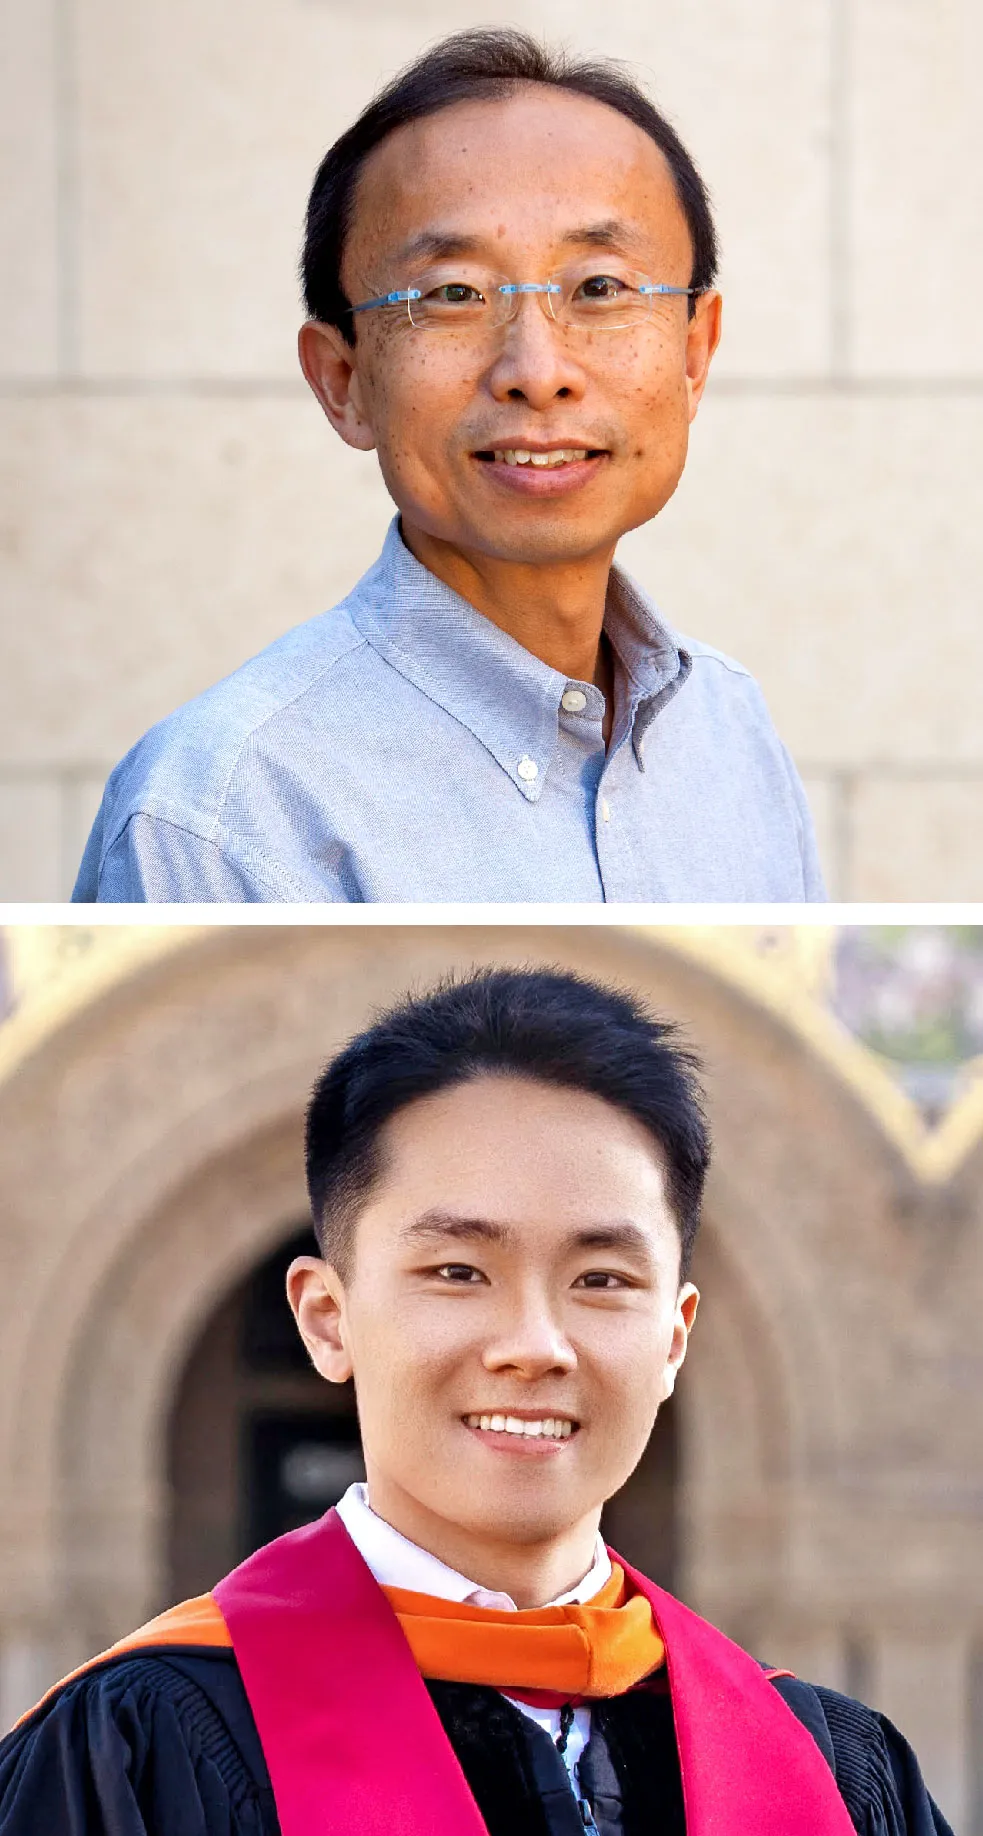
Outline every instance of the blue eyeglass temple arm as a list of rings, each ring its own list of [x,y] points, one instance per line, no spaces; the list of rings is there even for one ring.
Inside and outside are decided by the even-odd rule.
[[[422,298],[420,289],[395,290],[383,296],[376,297],[352,306],[350,310],[354,313],[391,304],[402,303]]]
[[[393,291],[385,295],[376,297],[352,306],[350,310],[354,313],[389,305],[406,303],[423,297],[420,289],[407,289]],[[502,293],[511,295],[537,293],[544,294],[555,294],[563,291],[557,282],[531,283],[509,283],[501,285],[498,290]],[[638,290],[641,294],[677,295],[684,296],[697,294],[700,289],[679,287],[662,284],[642,284]]]

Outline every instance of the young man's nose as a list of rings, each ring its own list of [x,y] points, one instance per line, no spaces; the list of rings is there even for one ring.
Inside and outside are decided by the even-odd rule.
[[[575,1369],[577,1364],[576,1353],[547,1303],[542,1299],[529,1299],[524,1305],[511,1309],[508,1317],[502,1320],[500,1329],[485,1345],[482,1361],[488,1371],[512,1370],[527,1378],[541,1377],[552,1371],[567,1373]]]
[[[581,399],[587,379],[562,329],[545,309],[540,295],[528,295],[521,299],[516,316],[501,329],[500,342],[488,371],[488,385],[497,401],[525,399],[534,409],[545,410],[557,397]]]

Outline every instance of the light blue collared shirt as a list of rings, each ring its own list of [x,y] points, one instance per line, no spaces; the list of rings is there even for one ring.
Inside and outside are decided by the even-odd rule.
[[[336,608],[297,627],[227,678],[153,728],[112,772],[82,861],[73,900],[112,902],[800,902],[825,898],[805,794],[754,681],[740,665],[706,645],[676,638],[633,580],[613,568],[604,623],[615,658],[614,724],[607,749],[601,732],[605,698],[593,683],[569,680],[524,649],[424,568],[405,547],[394,518],[380,558]]]

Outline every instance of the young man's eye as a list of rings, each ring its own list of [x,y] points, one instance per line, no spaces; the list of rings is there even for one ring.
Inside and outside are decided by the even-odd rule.
[[[616,1290],[630,1285],[627,1277],[611,1271],[589,1271],[578,1277],[576,1284],[597,1291]]]
[[[445,1281],[457,1285],[466,1285],[480,1282],[483,1278],[478,1270],[470,1265],[455,1263],[450,1263],[439,1266],[435,1272]]]

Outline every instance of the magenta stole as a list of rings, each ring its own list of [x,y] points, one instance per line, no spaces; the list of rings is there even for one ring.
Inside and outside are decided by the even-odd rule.
[[[267,1761],[283,1836],[312,1836],[350,1830],[361,1836],[488,1836],[485,1826],[392,1609],[333,1509],[325,1517],[262,1548],[215,1587]],[[622,1562],[628,1580],[650,1601],[666,1650],[688,1836],[854,1836],[852,1823],[819,1748],[750,1656],[675,1599]]]

